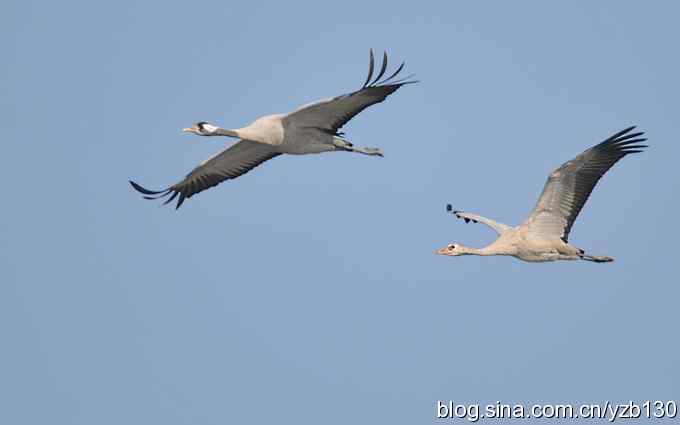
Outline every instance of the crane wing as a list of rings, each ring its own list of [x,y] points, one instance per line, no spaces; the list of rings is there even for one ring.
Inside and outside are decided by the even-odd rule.
[[[354,92],[309,104],[287,115],[283,119],[284,125],[288,126],[307,127],[317,128],[337,135],[339,129],[354,117],[369,106],[382,102],[391,94],[405,84],[415,83],[417,81],[407,81],[411,76],[406,77],[398,80],[394,80],[404,67],[404,62],[390,76],[381,80],[385,73],[387,66],[387,53],[383,54],[383,61],[377,76],[373,79],[374,65],[374,56],[371,49],[370,54],[369,69],[367,78],[361,89]]]
[[[565,163],[550,174],[535,207],[524,224],[528,229],[530,235],[559,237],[566,242],[573,224],[595,186],[599,180],[615,163],[628,154],[641,152],[647,145],[638,144],[648,139],[639,137],[645,133],[641,132],[630,133],[636,126],[632,126],[613,135],[597,145],[583,152],[572,160]]]
[[[447,211],[451,212],[456,218],[463,219],[467,224],[471,221],[474,223],[481,223],[489,227],[495,231],[499,235],[500,235],[512,229],[512,227],[502,223],[497,222],[488,218],[481,216],[477,214],[470,213],[457,210],[453,210],[451,204],[447,204]]]
[[[182,205],[185,199],[205,190],[217,185],[221,182],[241,176],[262,163],[279,155],[271,146],[249,140],[241,140],[235,144],[222,150],[206,160],[193,170],[181,181],[165,190],[153,191],[146,189],[133,181],[129,181],[134,189],[145,195],[145,199],[155,199],[170,196],[163,204],[167,204],[175,199],[179,194],[176,209]]]

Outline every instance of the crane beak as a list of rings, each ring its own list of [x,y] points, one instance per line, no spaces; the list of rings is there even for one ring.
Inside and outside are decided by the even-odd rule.
[[[196,128],[192,127],[188,128],[182,128],[182,130],[180,131],[185,132],[194,133],[198,130]]]

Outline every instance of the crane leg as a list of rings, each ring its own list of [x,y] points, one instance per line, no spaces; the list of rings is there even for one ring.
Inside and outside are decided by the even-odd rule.
[[[588,261],[596,262],[599,263],[606,262],[610,262],[614,261],[614,258],[606,256],[593,256],[582,254],[581,259]]]
[[[353,147],[350,151],[372,156],[378,156],[383,157],[384,155],[380,148],[359,147]]]
[[[382,151],[378,148],[359,147],[355,147],[352,143],[342,138],[335,136],[333,139],[333,144],[337,149],[353,152],[359,153],[372,156],[384,156]]]

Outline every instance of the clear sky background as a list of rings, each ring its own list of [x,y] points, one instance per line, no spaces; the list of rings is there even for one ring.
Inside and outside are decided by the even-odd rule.
[[[680,399],[680,362],[677,243],[680,69],[677,2],[354,2],[53,2],[9,1],[0,6],[0,122],[3,198],[0,216],[0,424],[260,424],[432,423],[437,399],[466,403],[545,403]],[[387,50],[395,64],[403,60],[422,83],[408,86],[354,119],[344,130],[355,145],[383,147],[385,158],[342,153],[276,158],[242,177],[189,199],[179,211],[144,200],[127,185],[130,177],[151,188],[167,187],[229,140],[182,134],[179,129],[201,119],[237,128],[264,114],[290,111],[308,102],[354,90],[364,81],[369,49]],[[550,170],[622,128],[635,124],[648,133],[648,152],[623,159],[603,178],[574,227],[570,241],[594,254],[616,257],[612,264],[574,262],[531,264],[510,258],[440,257],[433,250],[453,241],[481,247],[495,236],[482,225],[465,224],[444,213],[446,203],[511,224],[520,223],[531,209]]]

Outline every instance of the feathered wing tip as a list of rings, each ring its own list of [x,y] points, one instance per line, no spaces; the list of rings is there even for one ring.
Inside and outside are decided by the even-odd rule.
[[[145,188],[130,179],[129,182],[135,190],[143,194],[143,199],[153,200],[162,198],[172,194],[169,198],[164,201],[162,205],[165,205],[171,202],[179,195],[180,196],[176,205],[174,209],[178,209],[183,203],[186,198],[185,194],[177,190],[173,187],[168,188],[160,191],[153,191]]]
[[[374,79],[373,75],[375,70],[375,62],[373,50],[369,48],[369,66],[367,78],[362,86],[362,90],[364,88],[375,87],[383,85],[400,85],[416,83],[416,80],[407,81],[415,75],[411,74],[403,78],[397,80],[393,80],[403,69],[405,65],[405,61],[401,63],[399,67],[388,77],[381,80],[387,70],[388,58],[385,50],[383,54],[382,64],[378,73]]]
[[[631,133],[637,126],[631,126],[614,134],[595,147],[599,150],[606,150],[613,149],[624,155],[641,152],[649,146],[641,143],[646,142],[647,138],[639,137],[644,135],[644,132],[637,132]]]
[[[135,190],[145,195],[155,195],[165,192],[163,191],[153,191],[145,188],[135,182],[131,180],[129,180],[129,182]]]

